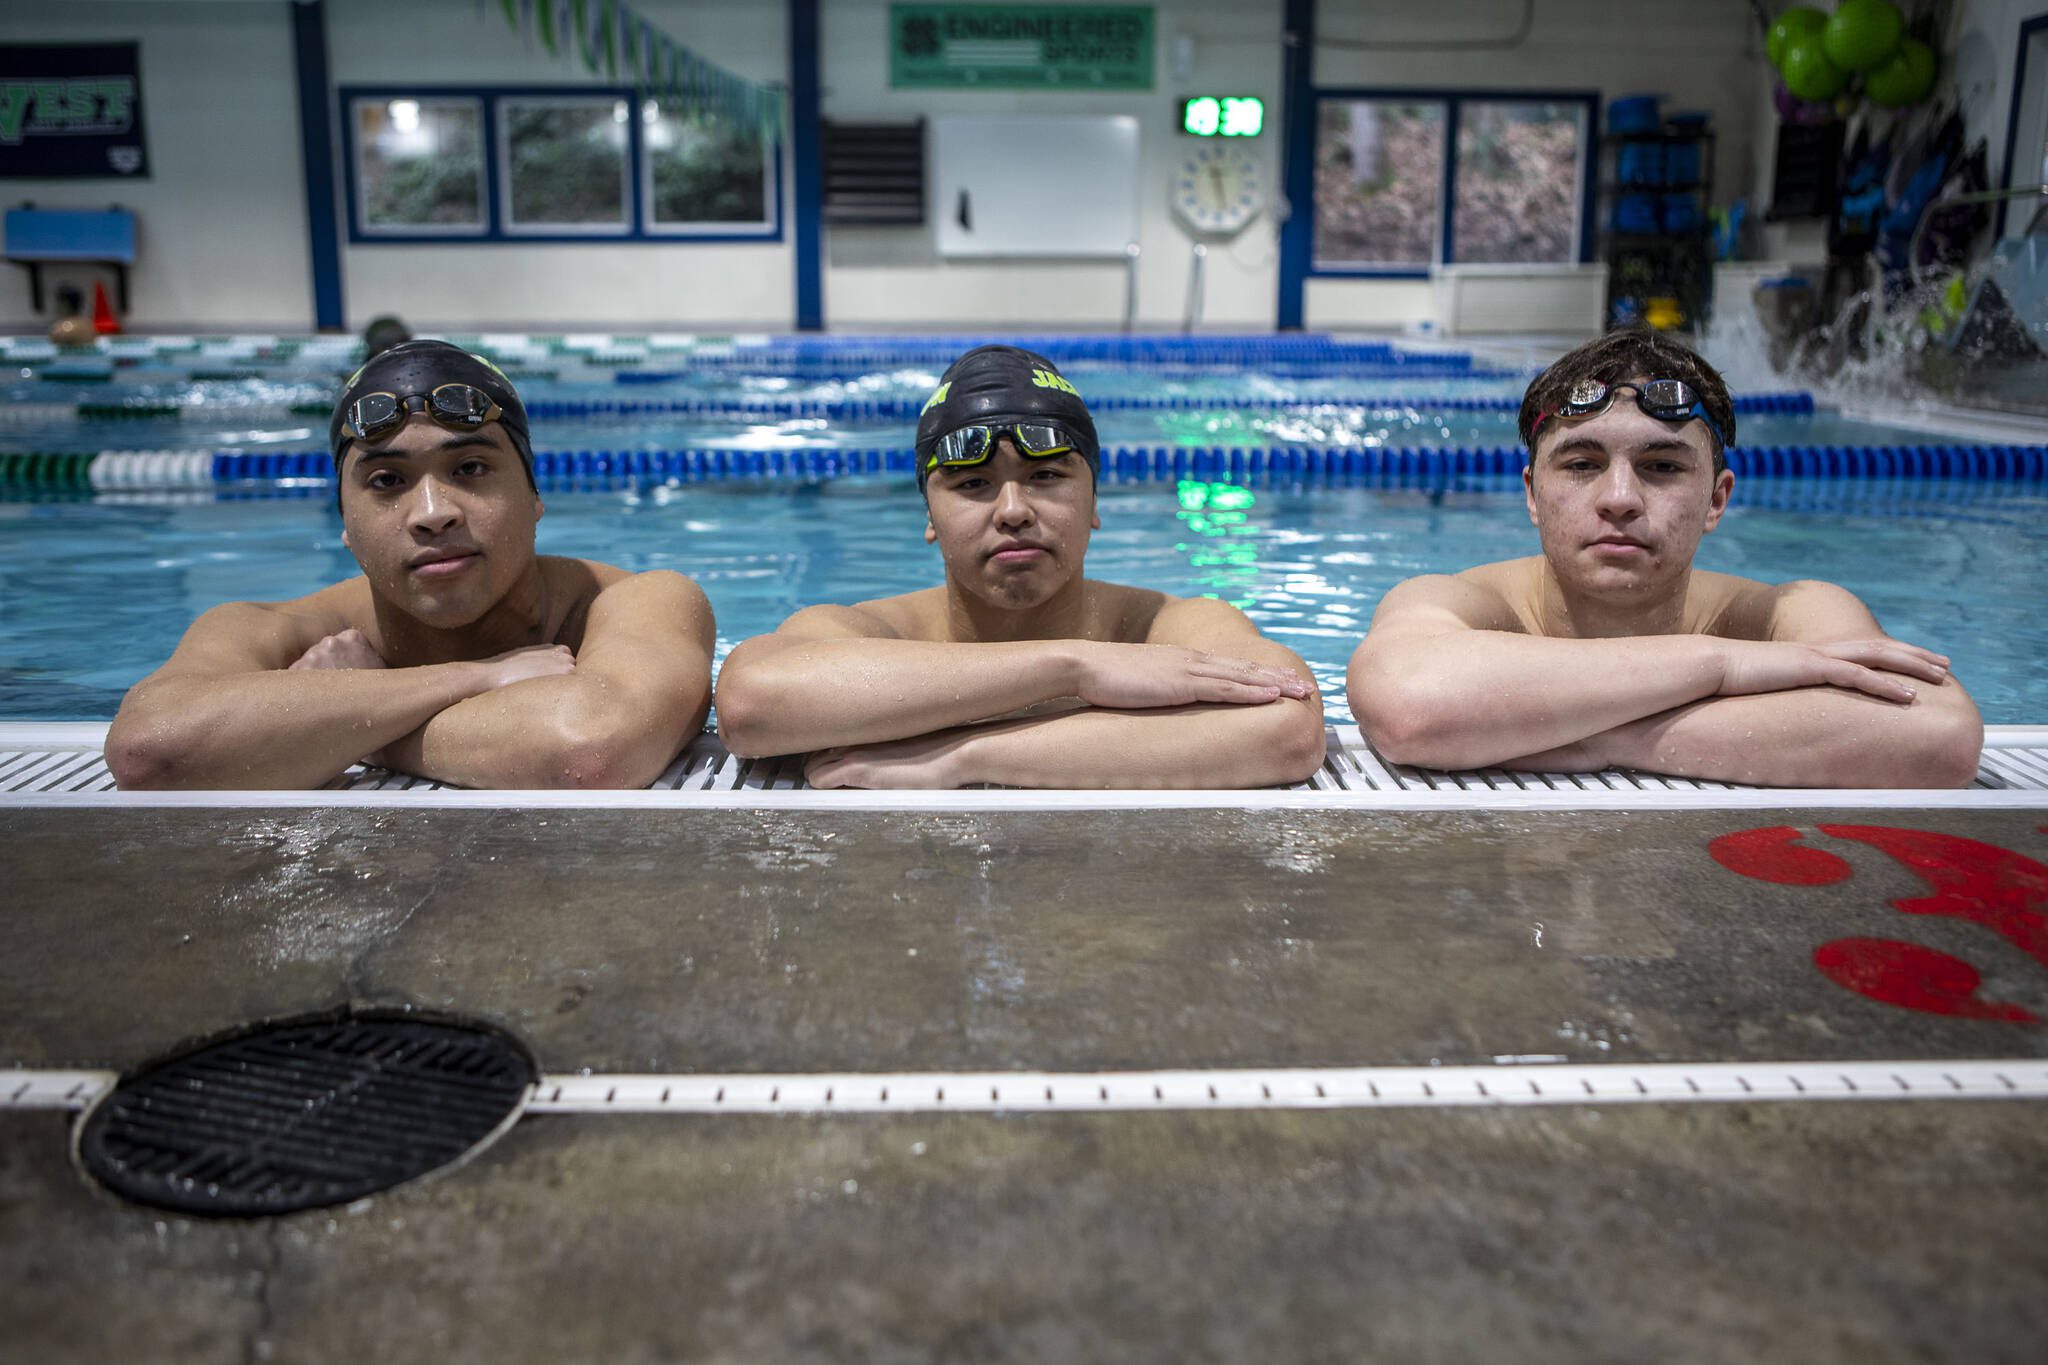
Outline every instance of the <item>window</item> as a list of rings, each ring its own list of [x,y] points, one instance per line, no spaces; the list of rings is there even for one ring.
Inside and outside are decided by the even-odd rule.
[[[651,99],[643,107],[647,155],[649,231],[677,234],[697,234],[726,231],[735,227],[770,228],[768,189],[771,182],[773,147],[764,140],[758,127],[748,127],[712,114],[665,112]]]
[[[555,98],[551,99],[507,99],[499,103],[499,129],[505,181],[510,187],[507,231],[620,232],[629,224],[627,103],[624,99]]]
[[[1582,195],[1580,169],[1587,138],[1584,106],[1549,102],[1472,101],[1465,102],[1460,110],[1453,195],[1454,259],[1462,263],[1566,263],[1575,261]]]
[[[1315,166],[1314,272],[1422,276],[1439,263],[1569,264],[1590,258],[1586,232],[1595,94],[1503,94],[1361,91],[1324,93],[1319,97]]]
[[[1316,156],[1315,260],[1317,269],[1425,269],[1436,259],[1441,231],[1441,191],[1445,149],[1445,108],[1442,104],[1370,100],[1322,101]]]
[[[395,99],[355,101],[353,126],[357,151],[357,218],[364,232],[478,234],[486,228],[482,145],[482,109],[480,100]]]
[[[736,122],[714,110],[688,111],[610,87],[507,90],[346,89],[342,92],[353,241],[536,241],[776,240],[781,238],[780,147],[757,127]]]

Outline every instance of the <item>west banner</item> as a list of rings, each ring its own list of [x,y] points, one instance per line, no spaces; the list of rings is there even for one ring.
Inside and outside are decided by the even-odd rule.
[[[0,178],[140,178],[149,176],[143,125],[138,43],[0,45]]]

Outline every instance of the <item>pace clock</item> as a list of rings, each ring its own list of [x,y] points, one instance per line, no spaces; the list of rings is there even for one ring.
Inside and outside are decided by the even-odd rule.
[[[1201,233],[1230,235],[1242,230],[1262,210],[1265,194],[1259,159],[1254,148],[1241,143],[1199,143],[1183,157],[1173,173],[1170,198],[1175,213],[1192,229]]]

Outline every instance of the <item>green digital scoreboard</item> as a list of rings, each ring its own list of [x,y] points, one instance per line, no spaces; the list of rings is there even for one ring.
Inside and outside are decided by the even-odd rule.
[[[1187,134],[1204,137],[1250,137],[1259,135],[1263,127],[1264,104],[1260,98],[1248,96],[1197,96],[1181,101],[1181,130]]]

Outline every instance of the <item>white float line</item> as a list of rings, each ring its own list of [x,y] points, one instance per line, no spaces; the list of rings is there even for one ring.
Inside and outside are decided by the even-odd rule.
[[[2001,1060],[1735,1063],[1569,1064],[1104,1072],[988,1072],[748,1074],[606,1074],[543,1076],[529,1096],[525,1111],[540,1114],[974,1113],[1481,1107],[1821,1100],[2048,1099],[2048,1059]],[[114,1071],[0,1071],[0,1109],[83,1109],[116,1080]]]

